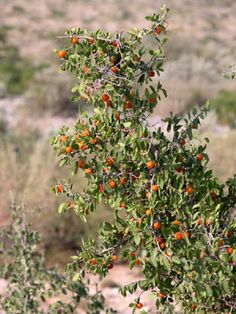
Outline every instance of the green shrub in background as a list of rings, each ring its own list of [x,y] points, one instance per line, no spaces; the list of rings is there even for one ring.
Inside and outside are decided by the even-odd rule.
[[[46,266],[43,254],[40,250],[41,243],[39,234],[31,229],[31,227],[27,222],[28,213],[23,204],[19,205],[13,204],[10,209],[12,220],[11,225],[2,227],[0,231],[1,244],[2,246],[1,251],[0,278],[4,278],[7,282],[8,288],[4,295],[0,295],[0,308],[7,314],[59,314],[80,313],[78,308],[80,304],[81,298],[86,300],[85,311],[90,314],[98,314],[102,311],[105,313],[116,313],[110,309],[105,309],[103,295],[98,290],[91,294],[87,287],[82,282],[73,280],[69,273],[65,276],[55,268],[49,268]],[[49,302],[52,297],[57,297],[57,301]]]
[[[212,107],[216,112],[217,113],[219,122],[224,124],[228,124],[234,127],[236,127],[236,91],[222,90],[216,96],[212,101]]]

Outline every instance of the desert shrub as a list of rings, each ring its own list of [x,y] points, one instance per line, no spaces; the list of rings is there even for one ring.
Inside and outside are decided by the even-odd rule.
[[[24,59],[20,57],[19,52],[17,48],[12,46],[4,46],[1,50],[0,59],[0,81],[4,81],[6,85],[6,89],[8,93],[13,95],[20,94],[24,93],[29,86],[29,84],[35,73],[38,67],[34,67],[29,61]]]
[[[43,253],[41,249],[42,245],[39,234],[33,230],[27,220],[29,213],[25,208],[23,204],[20,205],[12,204],[11,209],[11,214],[12,220],[10,225],[1,228],[1,242],[2,248],[1,252],[2,256],[2,261],[0,265],[0,277],[7,281],[8,289],[5,295],[0,295],[0,309],[4,310],[4,313],[11,314],[33,313],[38,314],[48,313],[55,314],[74,313],[79,313],[79,306],[82,297],[86,302],[87,313],[92,314],[100,313],[98,309],[107,313],[115,313],[110,309],[105,310],[104,298],[100,291],[96,291],[92,294],[87,287],[79,281],[75,281],[69,273],[65,275],[55,268],[48,268],[45,262]],[[53,302],[49,301],[54,298]]]
[[[62,115],[75,115],[78,110],[78,104],[70,103],[70,92],[69,90],[72,83],[72,77],[69,75],[65,75],[55,76],[55,68],[46,68],[36,76],[32,83],[32,87],[27,94],[27,98],[26,102],[27,108],[29,113],[35,115],[44,115],[48,114],[55,115],[59,114]]]
[[[219,122],[224,124],[228,124],[235,127],[236,125],[236,92],[234,91],[225,90],[221,90],[215,97],[212,101],[212,107],[216,112],[217,113]]]
[[[115,220],[111,223],[105,221],[99,235],[99,239],[91,239],[83,244],[82,251],[67,268],[75,269],[84,277],[88,268],[92,273],[104,276],[115,266],[117,259],[127,261],[131,269],[139,266],[144,278],[128,284],[119,290],[123,296],[141,289],[141,293],[130,305],[134,312],[143,308],[142,298],[143,292],[155,295],[157,309],[162,313],[174,313],[176,305],[180,306],[183,313],[195,311],[202,313],[210,312],[223,313],[236,311],[235,296],[234,267],[236,261],[235,238],[235,221],[230,221],[229,212],[235,205],[236,182],[235,177],[227,181],[224,185],[219,183],[207,165],[209,159],[206,150],[206,143],[197,145],[193,140],[195,133],[208,111],[207,106],[200,110],[194,109],[184,118],[172,114],[164,119],[165,127],[153,129],[148,126],[147,118],[161,98],[166,92],[159,81],[153,81],[153,77],[159,76],[162,71],[165,58],[163,47],[167,39],[165,35],[167,9],[163,8],[162,13],[147,17],[151,24],[149,28],[132,30],[126,34],[119,32],[114,35],[102,31],[90,32],[79,28],[70,30],[63,36],[66,45],[57,53],[61,59],[61,69],[75,73],[78,82],[74,88],[75,99],[84,98],[95,107],[92,115],[84,112],[79,116],[74,128],[64,126],[53,140],[53,146],[61,160],[60,165],[70,165],[75,176],[82,170],[88,181],[88,186],[81,193],[73,183],[73,177],[59,183],[51,189],[58,195],[64,194],[69,200],[59,206],[58,211],[62,213],[72,210],[85,221],[90,213],[96,210],[97,205],[102,200],[113,208]],[[155,49],[150,49],[144,45],[143,37],[151,36],[156,44]],[[143,94],[138,91],[137,85],[145,86]]]

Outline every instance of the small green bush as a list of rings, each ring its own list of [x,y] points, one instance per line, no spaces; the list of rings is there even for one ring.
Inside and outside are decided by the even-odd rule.
[[[228,124],[232,126],[236,127],[236,91],[223,90],[222,89],[214,99],[213,98],[212,105],[213,109],[215,110],[218,116],[219,122],[223,123],[224,124]]]

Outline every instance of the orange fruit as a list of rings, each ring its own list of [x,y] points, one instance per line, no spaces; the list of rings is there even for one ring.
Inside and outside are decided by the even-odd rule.
[[[57,192],[60,193],[64,192],[63,191],[63,189],[62,185],[59,185],[57,188]]]
[[[114,47],[118,47],[118,41],[116,40],[112,42],[112,44]]]
[[[92,260],[90,261],[92,265],[95,265],[93,266],[97,265],[97,259],[96,258],[92,258],[94,259],[90,259]]]
[[[183,170],[184,169],[180,166],[181,167],[177,167],[176,170],[177,172],[181,173]]]
[[[140,309],[143,307],[143,304],[141,303],[137,303],[136,306],[139,310]]]
[[[197,222],[198,225],[201,225],[202,223],[202,219],[200,217]]]
[[[135,261],[135,262],[136,265],[140,265],[141,263],[140,259],[138,257]]]
[[[227,236],[229,238],[231,238],[233,236],[233,232],[232,231],[228,231]]]
[[[184,237],[182,233],[178,232],[176,232],[175,235],[175,239],[178,241],[182,240]]]
[[[66,136],[61,136],[60,139],[61,142],[63,143],[67,141],[68,140],[68,136],[64,135]]]
[[[136,253],[135,252],[131,252],[130,255],[131,257],[135,257],[136,255]]]
[[[64,50],[60,50],[58,53],[59,58],[66,58],[67,54],[68,53]]]
[[[166,297],[166,295],[165,294],[160,292],[159,295],[160,300],[161,299],[165,299]]]
[[[98,141],[98,139],[96,138],[94,138],[90,140],[90,143],[93,145],[97,143]]]
[[[165,242],[164,242],[160,244],[161,249],[164,249],[166,246]]]
[[[157,186],[156,184],[152,186],[152,190],[153,192],[157,192],[158,190],[158,184]]]
[[[68,154],[73,152],[73,147],[69,146],[67,147],[66,148],[66,153]]]
[[[93,38],[89,38],[88,40],[90,44],[93,44],[94,43],[94,39]]]
[[[190,238],[190,233],[187,231],[186,230],[185,234],[187,238]]]
[[[120,115],[121,114],[117,113],[115,115],[116,120],[119,121],[120,119]]]
[[[192,310],[196,310],[197,308],[197,306],[196,305],[192,305],[191,308]]]
[[[154,229],[157,230],[161,229],[161,223],[159,222],[155,222],[153,225]]]
[[[176,220],[172,223],[175,225],[180,225],[180,222],[177,220]]]
[[[202,161],[204,157],[203,154],[198,154],[197,156],[197,160],[200,161]]]
[[[219,242],[219,246],[223,246],[224,244],[224,240],[221,239]]]
[[[89,67],[85,66],[83,68],[83,72],[86,73],[88,73],[90,71]]]
[[[158,35],[162,34],[161,33],[161,27],[158,25],[155,30],[155,33]]]
[[[232,254],[234,250],[233,247],[229,247],[227,248],[227,252],[230,256]]]
[[[125,202],[122,202],[120,205],[121,208],[126,208],[126,206]]]
[[[151,103],[156,104],[157,101],[156,98],[150,98],[149,101]]]
[[[91,134],[90,133],[88,129],[87,128],[84,132],[84,136],[87,137]]]
[[[146,215],[149,216],[151,215],[151,209],[147,209],[146,211]]]
[[[108,265],[108,269],[112,269],[114,267],[113,263],[110,262]]]
[[[192,194],[193,192],[193,188],[191,186],[187,186],[186,191],[188,194]]]
[[[183,139],[181,142],[182,145],[185,145],[187,143],[186,139]]]
[[[126,101],[124,105],[124,108],[127,109],[131,109],[133,107],[132,102],[128,101]]]
[[[127,182],[127,178],[126,177],[122,177],[120,180],[120,184],[123,185],[125,185]]]
[[[111,67],[111,71],[114,73],[116,73],[120,70],[118,68],[114,66],[115,67]]]
[[[109,187],[111,188],[115,188],[116,186],[116,182],[114,180],[110,180],[109,183]]]
[[[115,162],[112,157],[108,157],[106,160],[107,165],[109,166],[113,166]]]
[[[152,161],[148,161],[146,164],[147,168],[152,169],[155,167],[155,163]]]
[[[105,185],[103,184],[102,183],[99,187],[99,192],[103,193],[105,190]]]
[[[119,256],[115,255],[113,255],[112,258],[113,261],[117,261],[119,258]]]
[[[80,159],[78,163],[79,167],[79,168],[83,168],[85,163],[84,160]]]
[[[93,173],[93,170],[90,168],[86,168],[85,170],[85,174],[88,174],[89,175]]]
[[[103,94],[101,97],[103,101],[107,102],[110,98],[111,97],[107,94]]]
[[[154,77],[155,76],[155,72],[153,71],[149,71],[148,73],[149,77]]]
[[[148,200],[151,196],[151,193],[150,192],[146,192],[146,197]]]
[[[74,45],[78,43],[79,40],[78,37],[73,37],[71,41],[73,43],[71,44],[75,44]]]
[[[164,242],[164,239],[161,237],[160,236],[157,240],[158,243],[160,244]]]

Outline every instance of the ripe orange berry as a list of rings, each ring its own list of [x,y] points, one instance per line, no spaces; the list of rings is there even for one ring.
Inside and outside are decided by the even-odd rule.
[[[113,166],[115,162],[112,157],[108,157],[106,160],[107,165],[109,166]]]
[[[228,231],[227,236],[229,238],[231,238],[233,236],[233,232],[232,231]]]
[[[86,73],[88,73],[90,71],[89,67],[85,66],[83,68],[83,72]]]
[[[198,154],[197,156],[197,160],[200,161],[202,161],[204,157],[202,154]]]
[[[120,119],[120,115],[121,114],[117,113],[115,115],[116,120],[119,121]]]
[[[227,248],[227,252],[230,256],[232,254],[234,250],[233,247],[229,247]]]
[[[155,222],[153,225],[154,229],[157,230],[161,229],[161,223],[159,222]]]
[[[206,225],[209,225],[210,223],[209,219],[206,219],[205,222]]]
[[[94,138],[90,140],[90,143],[93,145],[97,143],[98,141],[98,139],[96,138]]]
[[[92,260],[90,261],[92,265],[95,265],[93,266],[97,265],[97,259],[96,258],[92,258],[94,259],[90,259]]]
[[[185,145],[187,143],[186,139],[183,139],[181,142],[182,145]]]
[[[68,136],[61,136],[60,139],[61,142],[63,143],[67,141],[68,140]]]
[[[136,265],[140,265],[141,263],[140,259],[138,257],[135,261],[135,262]]]
[[[178,232],[176,232],[175,235],[175,239],[178,241],[182,240],[184,237],[182,233]]]
[[[73,147],[69,146],[67,147],[66,148],[66,153],[68,154],[73,152]]]
[[[88,40],[90,44],[93,44],[94,43],[94,39],[93,38],[89,38]]]
[[[119,256],[117,255],[113,255],[112,258],[113,261],[117,261],[119,258]]]
[[[189,185],[186,189],[186,191],[188,194],[192,194],[193,192],[193,188],[190,186]]]
[[[192,310],[196,310],[197,308],[197,306],[196,305],[192,305],[191,308]]]
[[[151,215],[151,209],[147,209],[146,211],[146,215],[149,216]]]
[[[159,35],[161,34],[161,27],[158,25],[155,30],[156,34]]]
[[[63,191],[63,189],[62,185],[59,185],[57,188],[57,192],[60,193],[64,192]]]
[[[60,50],[58,53],[59,58],[66,58],[67,54],[68,53],[64,50]]]
[[[115,67],[111,67],[111,71],[114,73],[116,73],[120,70],[118,68],[114,66]]]
[[[79,40],[78,37],[73,37],[71,41],[73,43],[71,44],[75,44],[74,45],[78,43]]]
[[[116,40],[112,42],[112,44],[114,47],[118,47],[118,40],[117,42]]]
[[[140,219],[139,217],[137,220],[138,225],[141,225],[142,221],[141,217]]]
[[[164,249],[166,246],[165,242],[164,242],[160,244],[161,249]]]
[[[121,208],[126,208],[126,203],[124,202],[123,201],[120,205]]]
[[[84,132],[84,136],[87,137],[91,134],[90,133],[88,129],[87,128]]]
[[[151,193],[150,192],[146,192],[146,197],[148,200],[151,196]]]
[[[150,98],[149,101],[151,103],[156,104],[157,101],[156,98]]]
[[[103,94],[101,97],[104,102],[105,100],[105,102],[109,100],[110,98],[111,97],[107,94]]]
[[[124,105],[124,108],[127,109],[132,109],[133,105],[132,102],[128,101],[126,101]]]
[[[128,178],[124,177],[120,179],[120,183],[121,185],[125,185],[127,183],[127,179]]]
[[[84,160],[80,159],[78,163],[79,167],[79,168],[83,168],[85,163]]]
[[[112,189],[116,187],[116,182],[114,180],[110,180],[109,183],[109,187],[112,188]]]
[[[190,238],[190,233],[187,231],[186,230],[185,234],[187,238]]]
[[[202,219],[200,217],[197,222],[198,225],[201,225],[202,223]]]
[[[99,192],[103,193],[105,190],[105,185],[103,184],[102,183],[99,187]]]
[[[152,169],[155,167],[155,163],[152,161],[148,161],[146,164],[147,168]]]
[[[136,306],[139,310],[140,309],[143,307],[143,304],[141,303],[137,303]]]
[[[131,252],[130,255],[131,257],[135,257],[136,255],[136,253],[135,252]]]
[[[93,170],[90,168],[86,168],[85,170],[85,174],[88,174],[89,175],[93,173]]]
[[[164,239],[161,237],[160,236],[157,240],[158,243],[160,244],[164,242]]]
[[[108,265],[108,269],[112,269],[114,267],[113,263],[110,262]]]
[[[181,173],[183,170],[182,166],[178,167],[176,169],[177,172]]]
[[[153,71],[149,71],[148,73],[149,77],[154,77],[155,76],[155,72]]]
[[[224,240],[221,239],[219,242],[219,246],[223,246],[224,244]]]
[[[160,300],[161,299],[165,299],[166,297],[166,295],[165,294],[160,292],[159,295]]]
[[[159,185],[153,185],[152,187],[152,191],[155,192],[157,192],[159,187],[157,186]]]
[[[176,220],[172,223],[175,225],[180,225],[180,222],[177,220]]]

